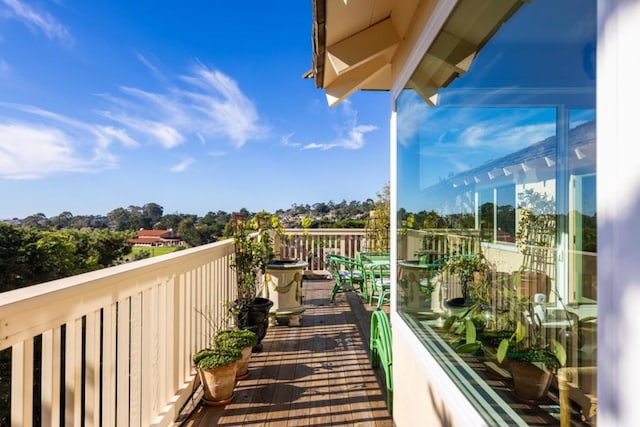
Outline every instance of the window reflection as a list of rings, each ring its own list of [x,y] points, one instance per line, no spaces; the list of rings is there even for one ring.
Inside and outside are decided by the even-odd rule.
[[[423,340],[429,351],[444,354],[440,342],[455,350],[461,358],[438,357],[488,421],[506,417],[499,408],[510,408],[524,416],[533,414],[553,425],[561,415],[595,425],[596,307],[596,153],[594,76],[595,24],[595,1],[563,1],[539,0],[505,12],[506,21],[481,48],[468,67],[444,78],[443,53],[449,45],[451,56],[456,52],[455,37],[440,35],[397,99],[397,200],[399,277],[397,290],[398,312]],[[540,399],[546,403],[524,408],[516,403],[521,399],[512,368],[496,358],[502,346],[505,354],[534,349],[550,357],[542,363],[550,373],[549,388]],[[503,379],[499,386],[512,390],[494,402],[487,402],[460,379],[470,366],[479,367],[474,375]],[[470,29],[477,24],[467,8],[474,4],[462,1],[443,30],[453,32],[460,28],[453,24],[462,18]],[[559,402],[559,386],[571,388],[571,398]],[[548,408],[554,398],[560,413]],[[432,86],[439,77],[441,88]]]

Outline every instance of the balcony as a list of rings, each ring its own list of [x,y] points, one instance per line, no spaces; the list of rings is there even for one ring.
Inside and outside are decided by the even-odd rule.
[[[44,425],[100,425],[165,426],[174,424],[186,404],[191,402],[195,379],[190,355],[207,343],[213,327],[203,314],[213,319],[225,319],[225,302],[235,299],[235,273],[230,267],[234,246],[227,240],[166,255],[3,293],[0,302],[0,350],[11,355],[11,426],[30,426],[35,422]],[[364,230],[287,230],[288,237],[281,246],[281,255],[308,260],[310,270],[323,270],[325,255],[330,252],[353,256],[365,248]],[[322,334],[327,324],[318,324],[312,333]],[[274,343],[265,354],[279,351]],[[319,295],[305,301],[313,304]],[[327,360],[328,367],[339,362]],[[363,337],[350,336],[345,338],[357,340]],[[34,414],[34,407],[40,407],[39,413]]]
[[[392,426],[392,419],[386,407],[384,372],[380,369],[372,370],[368,353],[371,312],[376,307],[362,303],[360,297],[351,293],[341,294],[332,305],[329,301],[333,281],[319,280],[304,280],[305,310],[301,327],[276,326],[270,328],[263,342],[264,351],[252,355],[249,378],[240,381],[236,387],[233,401],[223,407],[199,405],[194,408],[186,408],[183,427],[196,427],[219,425],[250,425],[271,426],[294,425],[316,426],[337,425],[361,425]]]

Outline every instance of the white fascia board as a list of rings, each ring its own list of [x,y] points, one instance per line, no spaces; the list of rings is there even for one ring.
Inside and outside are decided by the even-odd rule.
[[[391,97],[395,101],[412,74],[435,39],[457,3],[458,0],[438,0],[437,4],[422,31],[409,56],[408,60],[403,64],[396,64],[400,67],[400,71],[391,88]]]

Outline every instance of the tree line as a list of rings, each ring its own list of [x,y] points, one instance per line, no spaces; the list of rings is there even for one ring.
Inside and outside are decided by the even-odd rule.
[[[152,202],[139,206],[118,207],[104,215],[75,215],[66,211],[50,218],[41,213],[0,222],[0,292],[70,276],[114,265],[127,258],[131,251],[127,241],[135,236],[139,229],[173,229],[183,240],[188,248],[228,238],[231,234],[231,214],[224,211],[210,212],[203,216],[179,213],[165,214],[162,205]],[[353,201],[336,203],[332,201],[305,205],[294,204],[287,210],[282,209],[275,212],[286,227],[299,229],[306,218],[305,226],[311,228],[361,228],[365,226],[369,211],[376,209],[381,202],[368,199],[363,202]],[[252,213],[242,207],[239,211],[251,217]],[[388,200],[388,189],[383,196]]]
[[[23,218],[14,218],[3,222],[20,227],[38,230],[63,230],[67,229],[86,230],[136,231],[140,229],[172,229],[191,247],[213,242],[230,236],[228,225],[232,214],[221,210],[210,211],[201,217],[195,214],[177,213],[165,214],[162,206],[153,202],[138,206],[119,207],[103,215],[74,215],[70,212],[66,211],[50,218],[40,212]],[[363,227],[369,211],[375,209],[376,202],[370,198],[362,202],[358,201],[324,202],[309,204],[294,204],[288,209],[280,209],[275,212],[279,217],[282,223],[291,228],[300,227],[304,217],[310,220],[309,228],[352,228]],[[247,209],[243,208],[238,211],[251,215]]]
[[[14,226],[0,223],[0,292],[15,289],[103,268],[113,265],[131,251],[131,247],[126,244],[128,239],[133,237],[133,233],[107,230],[42,230]]]

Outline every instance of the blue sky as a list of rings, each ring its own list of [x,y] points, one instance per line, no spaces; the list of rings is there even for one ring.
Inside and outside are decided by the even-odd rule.
[[[374,199],[389,180],[389,93],[359,92],[335,108],[328,107],[323,91],[301,75],[311,68],[311,0],[279,2],[255,2],[242,6],[232,2],[186,0],[181,2],[134,1],[0,0],[0,219],[42,213],[50,217],[69,210],[74,215],[105,214],[114,209],[153,202],[162,205],[165,213],[191,213],[203,215],[209,211],[233,211],[244,207],[252,211],[286,209],[293,204]]]

